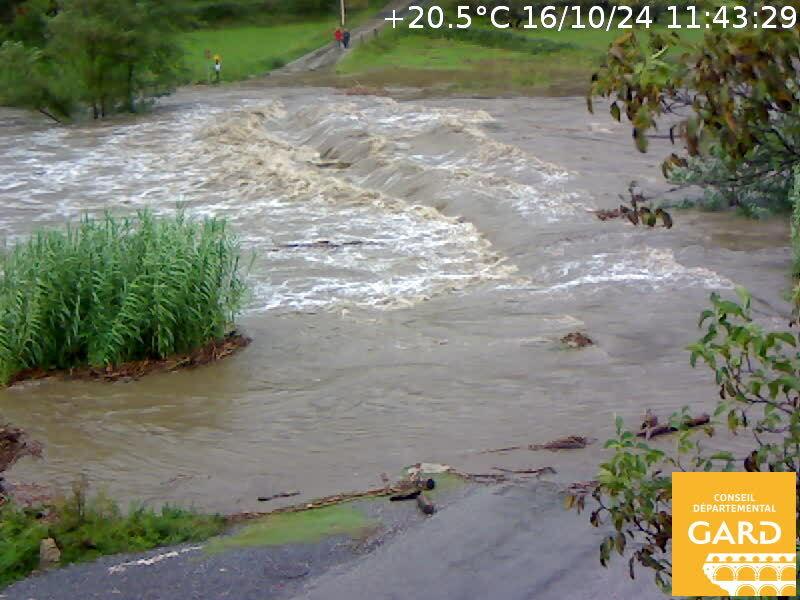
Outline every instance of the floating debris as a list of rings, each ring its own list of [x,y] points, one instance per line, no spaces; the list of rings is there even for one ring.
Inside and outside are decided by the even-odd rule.
[[[592,345],[594,344],[593,340],[584,334],[579,332],[572,332],[561,338],[561,342],[571,348],[581,348]]]
[[[571,435],[543,444],[539,444],[528,446],[532,450],[544,450],[582,449],[596,441],[594,438],[582,437],[584,436]]]
[[[519,469],[510,469],[496,466],[492,468],[494,469],[503,472],[512,474],[535,475],[538,477],[545,474],[555,474],[558,472],[553,468],[548,466],[539,468]]]
[[[680,427],[674,427],[671,425],[665,425],[650,427],[645,427],[646,423],[642,423],[642,430],[637,433],[637,437],[643,437],[647,439],[676,432],[684,428],[693,428],[703,426],[710,423],[710,416],[707,414],[703,414],[697,417],[686,417]]]
[[[256,499],[260,502],[265,502],[277,499],[284,498],[295,497],[293,496],[298,496],[302,493],[299,491],[293,491],[291,492],[284,492],[275,494],[268,496],[260,496]]]
[[[31,440],[26,432],[19,428],[14,427],[9,424],[0,424],[0,473],[8,469],[21,458],[25,456],[31,456],[36,458],[40,458],[42,454],[42,446],[38,442]],[[2,489],[0,489],[0,494],[2,494]]]
[[[418,506],[422,513],[426,515],[430,515],[434,514],[435,510],[435,506],[431,500],[423,493],[420,493],[416,498]]]

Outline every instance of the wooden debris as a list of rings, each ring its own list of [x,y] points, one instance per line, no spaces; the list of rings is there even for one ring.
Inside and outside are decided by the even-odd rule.
[[[529,447],[527,446],[516,445],[518,446],[513,446],[500,448],[483,450],[481,453],[496,453],[520,450],[524,448],[526,449]]]
[[[432,515],[435,511],[435,507],[433,503],[424,493],[420,493],[417,497],[417,504],[422,513],[426,515]]]
[[[299,491],[294,491],[292,492],[284,492],[275,494],[268,496],[260,496],[256,499],[260,502],[265,502],[281,498],[287,498],[297,496],[302,493]]]
[[[312,242],[301,242],[281,244],[274,248],[270,249],[271,252],[276,252],[285,249],[336,249],[351,246],[360,246],[365,244],[365,242],[360,240],[356,240],[341,242],[333,242],[326,239],[323,239]]]
[[[572,435],[542,444],[530,445],[529,450],[546,450],[581,449],[596,441],[595,439],[581,436]]]
[[[390,501],[396,502],[397,501],[403,501],[416,499],[422,492],[421,490],[417,490],[410,493],[404,494],[399,494],[390,496]]]
[[[505,473],[516,474],[528,474],[535,475],[538,477],[544,474],[555,474],[556,470],[553,468],[548,466],[539,468],[519,469],[510,469],[496,466],[492,468]]]
[[[581,348],[595,344],[588,336],[580,332],[572,332],[561,338],[561,342],[571,348]]]
[[[596,441],[594,438],[572,435],[543,444],[530,444],[526,446],[521,445],[485,450],[480,453],[496,453],[527,449],[532,451],[541,450],[545,450],[582,449]]]
[[[599,220],[604,221],[619,218],[622,214],[619,209],[600,209],[591,211]]]
[[[352,163],[342,161],[328,160],[322,160],[318,161],[309,163],[319,168],[328,169],[332,169],[343,170],[351,167]]]
[[[0,424],[0,473],[8,469],[18,460],[25,456],[31,456],[36,458],[40,458],[42,454],[42,446],[37,442],[30,439],[28,435],[24,430],[14,427],[9,424]]]
[[[637,433],[637,437],[644,437],[648,439],[657,436],[673,433],[679,431],[679,428],[673,427],[667,424],[650,428],[646,428]],[[699,427],[708,424],[710,421],[710,416],[707,414],[703,414],[693,418],[688,418],[684,421],[683,426],[689,428]]]

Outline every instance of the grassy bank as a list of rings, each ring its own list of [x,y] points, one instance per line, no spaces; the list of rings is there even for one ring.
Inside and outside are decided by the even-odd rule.
[[[246,21],[227,21],[217,28],[204,28],[180,34],[180,41],[185,50],[185,62],[188,70],[186,80],[193,83],[204,83],[210,81],[211,61],[206,58],[206,49],[213,55],[218,54],[222,59],[222,80],[226,82],[236,81],[261,76],[333,41],[333,31],[339,26],[339,15],[332,14],[308,19],[286,21],[270,15],[257,15]],[[347,26],[352,29],[368,21],[386,3],[382,0],[371,0],[366,7],[348,14]]]
[[[590,76],[602,62],[609,45],[620,32],[590,29],[557,31],[543,29],[504,31],[476,27],[470,30],[450,30],[415,32],[404,30],[387,31],[384,35],[355,49],[338,65],[337,73],[347,81],[376,86],[399,85],[416,85],[447,90],[486,93],[532,93],[585,94]]]
[[[221,532],[224,527],[223,517],[203,515],[173,507],[166,507],[159,511],[138,507],[124,515],[113,502],[99,498],[87,502],[82,492],[76,492],[69,501],[49,508],[24,509],[9,503],[0,506],[0,588],[25,577],[40,566],[40,543],[47,538],[53,539],[60,552],[60,565],[88,561],[104,555],[145,551],[156,547],[204,540]]]
[[[240,256],[238,241],[223,220],[192,221],[180,213],[173,217],[157,217],[146,211],[134,218],[118,219],[107,215],[98,221],[87,218],[65,230],[45,230],[0,255],[0,385],[8,383],[18,372],[29,369],[67,369],[84,366],[107,367],[141,359],[162,358],[199,349],[211,340],[222,339],[241,308],[246,290],[239,264]]]

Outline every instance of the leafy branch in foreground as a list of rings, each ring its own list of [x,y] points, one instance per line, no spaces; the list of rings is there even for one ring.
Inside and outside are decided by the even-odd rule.
[[[158,218],[144,210],[135,218],[118,219],[108,215],[98,221],[87,218],[63,231],[39,231],[26,241],[0,255],[0,384],[6,384],[20,371],[27,369],[64,369],[85,365],[100,367],[146,358],[163,358],[176,353],[189,352],[223,336],[243,306],[246,287],[240,267],[240,245],[224,220],[210,219],[200,222],[187,219],[182,213],[173,218]]]
[[[724,197],[731,205],[749,204],[759,207],[777,203],[782,209],[786,207],[787,182],[794,166],[800,163],[800,64],[800,30],[795,26],[775,29],[719,27],[723,19],[738,23],[741,19],[740,8],[716,1],[709,7],[714,24],[699,41],[686,40],[673,30],[667,35],[654,31],[646,41],[633,30],[622,35],[610,45],[604,66],[593,76],[588,103],[592,111],[592,96],[608,97],[612,119],[631,122],[636,147],[643,153],[660,117],[669,113],[679,119],[669,128],[668,136],[674,143],[681,142],[687,153],[673,152],[663,163],[663,174],[677,183],[720,189],[712,198]],[[784,3],[786,10],[796,11],[800,5],[795,0]],[[743,199],[738,192],[743,185],[748,189]],[[775,13],[782,18],[789,13]],[[754,8],[763,10],[758,2]]]
[[[589,494],[599,503],[589,518],[593,526],[611,523],[615,532],[605,538],[600,547],[601,562],[606,565],[614,553],[629,557],[629,572],[633,578],[636,563],[655,572],[655,582],[665,592],[670,592],[672,569],[668,549],[672,536],[671,498],[671,471],[732,471],[738,466],[748,471],[800,471],[800,353],[797,349],[799,336],[792,332],[767,332],[751,320],[749,293],[739,289],[739,302],[723,299],[716,293],[711,296],[712,307],[701,314],[700,325],[705,328],[705,336],[690,347],[692,367],[700,360],[714,371],[720,397],[714,414],[732,433],[747,432],[753,437],[753,450],[745,456],[736,457],[728,452],[709,452],[687,424],[687,409],[672,416],[670,424],[678,430],[676,453],[669,454],[654,448],[626,429],[621,418],[616,421],[616,436],[605,444],[615,454],[601,466],[597,483],[574,491],[568,503],[581,510]],[[705,436],[713,436],[714,428],[704,427]]]

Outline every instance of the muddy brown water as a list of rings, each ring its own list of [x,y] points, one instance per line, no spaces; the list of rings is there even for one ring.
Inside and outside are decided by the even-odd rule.
[[[12,479],[66,485],[83,472],[99,488],[122,500],[171,501],[225,512],[261,508],[255,497],[295,489],[310,497],[379,484],[382,471],[391,474],[416,461],[444,462],[478,472],[496,466],[555,466],[562,481],[589,478],[602,456],[599,443],[583,451],[480,454],[486,448],[542,442],[570,433],[607,438],[616,413],[635,421],[648,408],[662,415],[689,404],[695,412],[712,408],[716,392],[707,370],[690,368],[684,347],[698,337],[697,318],[713,289],[730,294],[735,284],[751,288],[758,317],[768,326],[785,327],[789,229],[782,220],[759,223],[730,216],[675,210],[673,230],[636,228],[623,222],[598,222],[587,209],[617,206],[630,178],[657,195],[664,190],[658,166],[663,147],[641,156],[631,146],[628,130],[601,114],[587,115],[583,99],[451,99],[400,101],[376,97],[348,97],[327,89],[271,88],[253,84],[216,90],[188,89],[162,103],[152,114],[131,119],[60,128],[12,110],[0,112],[0,235],[13,244],[35,229],[107,209],[124,215],[144,206],[168,213],[180,202],[190,214],[227,216],[256,257],[250,275],[254,291],[240,325],[255,341],[237,356],[209,367],[115,384],[45,381],[0,390],[0,416],[25,428],[45,445],[45,461],[23,460],[11,472]],[[577,352],[561,349],[558,338],[576,329],[589,333],[597,345]],[[310,242],[362,242],[326,249]]]

